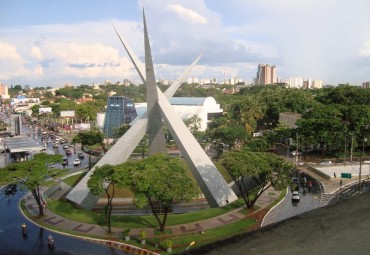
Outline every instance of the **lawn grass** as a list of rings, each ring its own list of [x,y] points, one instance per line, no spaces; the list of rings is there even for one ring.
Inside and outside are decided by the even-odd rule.
[[[64,182],[70,186],[73,187],[87,174],[85,173],[80,173],[82,174],[78,174],[70,176],[64,179],[63,178],[63,182]]]
[[[181,252],[185,250],[191,242],[195,241],[195,246],[200,246],[229,238],[249,231],[255,229],[258,223],[256,219],[247,217],[238,221],[221,227],[198,232],[198,231],[186,234],[174,235],[167,231],[164,234],[156,230],[154,238],[148,238],[145,245],[141,245],[140,241],[137,237],[133,237],[130,241],[124,241],[108,234],[105,237],[79,233],[73,231],[56,228],[37,219],[34,219],[41,225],[58,231],[81,236],[102,239],[109,239],[119,241],[149,250],[158,251],[162,254],[167,254],[165,246],[165,242],[168,238],[173,241],[173,253]],[[104,214],[81,210],[76,209],[69,203],[61,201],[49,201],[48,206],[50,210],[54,211],[64,217],[87,223],[105,226]],[[240,199],[235,202],[222,208],[215,208],[205,209],[201,211],[183,214],[173,214],[169,215],[167,226],[189,223],[213,217],[244,206],[244,200]],[[150,215],[146,216],[112,216],[112,227],[123,228],[144,228],[142,227],[158,228],[154,216]],[[270,204],[268,208],[272,207],[285,197],[286,189],[281,192],[279,199]],[[24,207],[24,201],[21,201],[21,209],[30,217],[30,212]],[[155,247],[155,239],[160,240],[160,244],[159,248]],[[243,209],[247,215],[251,213]],[[254,211],[259,209],[255,206]]]
[[[55,213],[63,217],[80,222],[101,225],[105,225],[106,221],[103,213],[99,213],[91,211],[82,210],[74,208],[69,202],[48,200],[48,208]],[[167,219],[167,226],[183,224],[215,217],[235,209],[242,207],[244,204],[242,199],[241,199],[231,204],[221,208],[211,208],[189,213],[179,214],[170,214]],[[139,228],[148,227],[155,228],[159,225],[153,215],[135,216],[111,216],[112,223],[112,227],[123,228]]]
[[[165,242],[168,238],[173,241],[173,253],[184,251],[191,242],[195,241],[197,246],[203,245],[244,233],[254,228],[258,224],[255,219],[244,218],[238,221],[218,228],[210,229],[200,232],[196,232],[179,235],[173,235],[168,232],[162,233],[158,231],[155,231],[155,237],[146,239],[148,240],[145,245],[141,245],[139,239],[135,237],[128,241],[124,241],[120,239],[116,240],[129,244],[151,250],[156,250],[161,249],[161,254],[168,254],[165,250]],[[78,218],[75,219],[84,222],[85,217],[91,217],[92,222],[89,223],[101,225],[105,225],[104,219],[102,214],[98,215],[96,213],[85,211],[78,213],[79,210],[73,209],[72,206],[65,208],[68,203],[63,204],[58,201],[51,201],[48,204],[49,209],[57,207],[59,213],[62,215],[62,213],[73,214]],[[112,236],[110,238],[108,232],[105,237],[86,234],[58,228],[45,223],[31,215],[27,209],[26,209],[24,201],[21,202],[21,207],[28,217],[34,217],[36,222],[41,225],[55,230],[75,235],[100,239],[110,239],[115,240],[116,238]],[[152,217],[154,220],[154,216],[130,216],[124,217],[120,216],[117,218],[126,218],[132,221],[136,219],[136,224],[126,222],[125,228],[146,227],[142,225],[144,221],[148,221],[145,225],[149,222],[148,218]],[[185,216],[191,220],[189,222],[199,220],[195,218],[193,213],[186,213],[188,214],[176,215],[181,217]],[[160,239],[160,247],[156,248],[154,245],[154,239]],[[233,209],[237,205],[229,205],[229,210]],[[217,211],[223,208],[208,209]],[[244,203],[236,201],[240,205]],[[111,225],[115,225],[114,220]]]
[[[173,250],[174,253],[184,251],[189,244],[193,241],[195,241],[196,245],[199,246],[203,245],[228,238],[248,231],[254,227],[258,223],[253,219],[249,219],[245,218],[236,222],[217,228],[207,230],[203,232],[198,232],[185,235],[173,236],[161,239],[161,244],[163,244],[166,239],[171,239],[174,245]]]

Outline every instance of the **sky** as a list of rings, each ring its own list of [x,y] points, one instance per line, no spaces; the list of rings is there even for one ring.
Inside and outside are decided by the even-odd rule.
[[[112,27],[112,23],[140,59],[144,60],[143,25],[143,10],[145,11],[155,71],[157,79],[177,79],[183,72],[200,54],[205,53],[189,75],[200,79],[217,78],[218,82],[231,78],[239,78],[250,84],[256,75],[258,64],[268,64],[277,66],[277,76],[283,80],[293,77],[302,77],[306,79],[322,80],[324,85],[336,85],[343,83],[358,85],[370,80],[370,0],[340,0],[195,0],[65,0],[61,1],[39,0],[0,0],[0,83],[8,85],[28,85],[32,87],[61,87],[66,84],[75,85],[122,81],[128,79],[141,83],[140,79]]]

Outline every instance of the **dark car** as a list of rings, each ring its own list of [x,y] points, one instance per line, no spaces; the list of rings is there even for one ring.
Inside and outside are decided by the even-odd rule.
[[[5,193],[6,195],[10,195],[16,193],[17,191],[17,185],[15,184],[8,184],[5,188]]]
[[[68,166],[69,163],[67,158],[64,158],[62,164],[63,167]]]
[[[84,159],[84,153],[80,152],[78,154],[78,158],[83,159]]]

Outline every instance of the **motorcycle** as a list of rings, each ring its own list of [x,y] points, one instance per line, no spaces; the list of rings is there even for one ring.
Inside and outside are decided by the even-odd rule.
[[[21,225],[23,235],[26,235],[27,233],[27,229],[26,224],[22,224],[22,227]]]
[[[55,245],[55,241],[51,235],[47,238],[47,241],[49,248],[53,249]]]
[[[27,233],[27,229],[26,224],[22,224],[21,228],[22,230],[22,235],[24,239],[27,239],[28,237]]]

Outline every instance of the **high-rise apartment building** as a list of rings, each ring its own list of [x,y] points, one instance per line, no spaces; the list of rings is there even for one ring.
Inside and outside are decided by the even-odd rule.
[[[257,77],[255,83],[256,84],[266,85],[267,84],[273,84],[277,82],[277,73],[276,66],[272,66],[267,64],[259,64],[258,66]]]
[[[8,98],[9,96],[8,90],[8,86],[4,84],[0,83],[0,96]]]
[[[115,138],[115,129],[118,129],[121,125],[126,124],[130,124],[137,116],[135,105],[133,100],[123,96],[112,96],[107,98],[107,109],[104,122],[104,132],[107,138]]]

